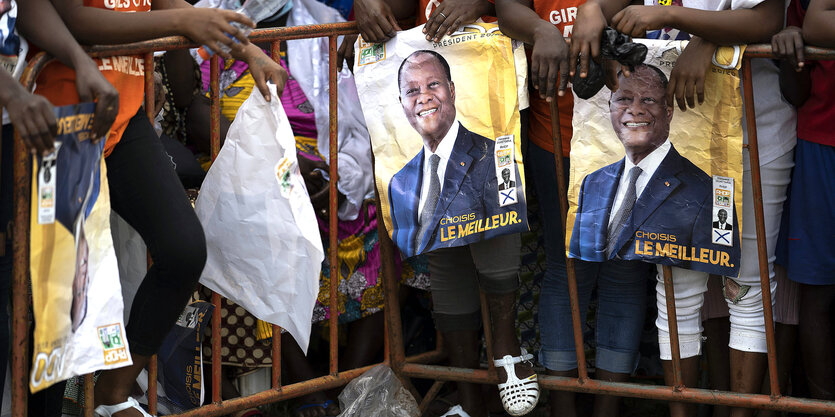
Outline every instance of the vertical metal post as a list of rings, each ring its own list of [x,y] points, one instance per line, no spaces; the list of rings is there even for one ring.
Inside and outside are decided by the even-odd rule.
[[[146,114],[152,126],[156,115],[154,107],[155,101],[154,68],[154,60],[153,53],[146,53],[143,60],[144,64],[145,99],[145,106]],[[150,359],[147,367],[148,371],[148,404],[150,414],[155,415],[157,412],[157,377],[158,373],[157,362],[157,355],[153,355]],[[152,262],[149,253],[148,255],[148,267]]]
[[[488,372],[488,376],[492,379],[498,379],[498,374],[493,361],[495,358],[493,351],[492,336],[492,323],[490,310],[486,295],[483,291],[480,291],[480,295],[481,311],[487,356]]]
[[[665,297],[667,309],[668,323],[669,336],[670,334],[673,375],[673,387],[675,391],[679,391],[683,387],[679,339],[675,301],[674,287],[672,277],[672,270],[670,266],[664,265],[662,269],[665,291]]]
[[[777,363],[776,342],[773,316],[771,290],[769,274],[766,234],[764,219],[763,199],[756,127],[756,123],[752,81],[751,58],[744,58],[742,65],[743,76],[742,80],[745,111],[745,119],[748,136],[748,148],[751,168],[753,200],[754,209],[760,277],[764,314],[767,349],[768,371],[772,398],[780,397]]]
[[[281,328],[276,325],[272,325],[272,376],[271,387],[277,390],[281,390]]]
[[[281,328],[276,325],[272,325],[272,362],[271,366],[272,370],[271,379],[271,387],[277,390],[281,389]],[[276,62],[280,62],[280,45],[281,41],[277,40],[271,42],[271,58]]]
[[[28,397],[29,307],[29,257],[31,177],[32,167],[29,151],[16,131],[13,143],[13,202],[14,206],[13,239],[13,261],[11,291],[12,313],[12,337],[10,346],[11,366],[11,385],[12,417],[26,417]],[[44,57],[42,53],[32,58],[28,67],[21,76],[21,84],[29,91],[40,68],[33,68],[33,64],[37,61],[43,66]]]
[[[405,362],[405,356],[399,294],[400,277],[395,274],[396,269],[394,263],[395,256],[399,256],[388,234],[382,213],[381,196],[377,187],[375,187],[376,205],[377,226],[380,249],[381,270],[383,289],[385,326],[388,343],[388,355],[386,360],[395,373],[399,373],[402,366]],[[405,376],[398,375],[402,380]],[[375,184],[379,185],[375,177]]]
[[[221,364],[222,360],[221,337],[221,296],[217,293],[212,291],[212,303],[214,307],[212,315],[211,327],[212,331],[212,361],[211,365],[212,375],[212,402],[217,403],[221,402]],[[220,102],[219,79],[219,59],[217,54],[213,54],[210,63],[210,125],[211,157],[213,162],[216,158],[220,150],[220,119],[221,115]]]
[[[566,226],[568,209],[567,192],[567,181],[565,177],[562,152],[561,133],[559,125],[559,111],[556,98],[550,103],[552,138],[554,149],[554,153],[561,221],[563,232],[563,242],[567,233]],[[578,290],[573,259],[566,257],[567,279],[569,294],[576,355],[578,367],[578,377],[581,382],[588,378],[583,341],[581,317],[579,307]]]
[[[94,417],[94,378],[92,373],[88,374],[85,374],[83,378],[83,390],[84,394],[83,413],[84,417]]]
[[[329,247],[330,283],[329,323],[330,337],[330,374],[335,376],[338,372],[338,298],[337,289],[339,281],[338,253],[338,192],[337,188],[338,176],[338,123],[336,54],[337,50],[337,37],[332,35],[328,37],[329,43],[328,70],[329,86],[329,221]]]

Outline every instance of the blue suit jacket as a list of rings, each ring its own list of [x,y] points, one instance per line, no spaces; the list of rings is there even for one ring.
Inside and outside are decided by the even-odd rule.
[[[672,148],[659,166],[636,202],[633,211],[616,243],[617,253],[606,254],[608,222],[620,178],[624,168],[624,160],[600,169],[586,176],[582,184],[579,203],[569,247],[569,256],[588,261],[600,262],[612,259],[640,260],[729,276],[738,276],[740,246],[736,215],[733,217],[732,247],[713,244],[711,240],[712,228],[712,178]],[[679,259],[683,257],[657,256],[657,250],[647,255],[643,244],[639,246],[641,253],[636,254],[636,232],[641,232],[637,239],[641,242],[652,242],[651,247],[668,243],[679,246],[676,251],[686,250],[687,257],[692,258],[692,248],[696,248],[696,259],[702,249],[726,252],[730,257],[729,265]]]
[[[434,226],[428,228],[418,247],[414,244],[418,226],[418,208],[422,185],[424,153],[424,148],[399,171],[393,176],[389,186],[389,196],[393,229],[392,236],[394,242],[406,258],[427,251],[445,247],[460,246],[487,239],[495,236],[527,230],[527,221],[522,186],[516,187],[517,203],[499,208],[498,184],[494,160],[494,141],[471,132],[461,125],[447,165],[441,193],[432,222]],[[469,216],[470,221],[485,220],[497,214],[505,214],[516,211],[517,222],[482,232],[442,241],[439,234],[441,220],[446,217]],[[518,185],[520,180],[517,168],[516,179]],[[467,224],[463,221],[449,224]]]

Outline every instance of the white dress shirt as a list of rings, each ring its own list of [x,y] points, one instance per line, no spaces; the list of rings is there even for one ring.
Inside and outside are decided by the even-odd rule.
[[[429,159],[434,153],[440,157],[437,175],[441,186],[440,191],[442,194],[444,183],[445,171],[459,131],[460,124],[456,119],[433,153],[425,143],[424,146],[423,176],[418,211],[418,217],[422,211],[428,195],[430,180],[432,174]]]
[[[628,174],[633,167],[638,166],[642,171],[636,182],[636,201],[641,195],[652,176],[666,156],[671,148],[671,144],[668,138],[663,144],[658,147],[645,157],[636,165],[626,155],[624,168],[620,178],[618,187],[608,222],[610,226],[623,201],[629,185],[629,176]]]

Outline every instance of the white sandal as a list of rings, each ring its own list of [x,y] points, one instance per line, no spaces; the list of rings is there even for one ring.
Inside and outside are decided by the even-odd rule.
[[[95,408],[94,413],[97,415],[104,417],[112,417],[116,413],[126,410],[130,408],[134,408],[138,410],[142,413],[143,417],[154,417],[146,412],[136,400],[130,396],[125,402],[113,405],[101,405]]]
[[[452,407],[445,413],[439,417],[448,417],[458,415],[456,416],[465,417],[471,417],[467,412],[463,410],[462,406],[460,404]]]
[[[507,375],[507,381],[503,383],[498,384],[499,391],[503,406],[506,412],[513,416],[522,416],[532,411],[536,406],[538,402],[540,391],[537,380],[538,380],[536,373],[520,381],[515,372],[515,364],[531,360],[534,356],[527,353],[526,349],[521,349],[521,355],[514,357],[506,354],[502,359],[495,359],[494,363],[496,367],[503,367]]]

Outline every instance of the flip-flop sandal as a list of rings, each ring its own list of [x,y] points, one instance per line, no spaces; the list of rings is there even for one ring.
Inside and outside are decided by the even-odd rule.
[[[516,374],[514,365],[532,359],[533,355],[527,353],[526,349],[521,349],[521,355],[514,357],[510,355],[506,355],[501,359],[495,359],[494,363],[496,367],[503,367],[507,376],[506,382],[498,384],[499,392],[505,412],[513,416],[522,416],[532,411],[536,406],[538,402],[540,391],[538,384],[538,376],[534,374],[524,379],[519,379]]]
[[[328,400],[322,403],[316,403],[304,404],[293,409],[293,415],[299,415],[301,411],[311,408],[316,407],[322,408],[326,412],[331,405],[335,404],[333,400]]]

